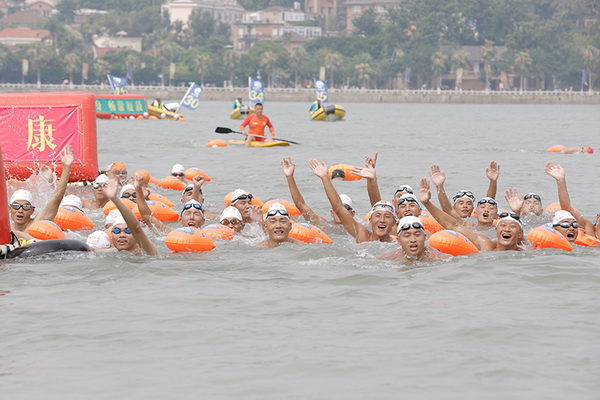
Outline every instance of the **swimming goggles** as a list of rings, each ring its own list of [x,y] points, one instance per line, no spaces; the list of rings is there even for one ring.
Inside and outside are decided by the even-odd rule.
[[[127,175],[127,170],[114,170],[113,172],[118,175]]]
[[[473,191],[459,191],[454,195],[453,200],[456,204],[456,201],[462,198],[467,198],[471,199],[472,203],[473,201],[474,203],[475,197],[472,192]]]
[[[403,192],[407,193],[414,194],[413,190],[410,186],[406,185],[402,185],[396,190],[395,195],[399,193],[399,192]]]
[[[219,223],[226,226],[230,224],[234,226],[241,224],[241,221],[237,219],[233,219],[229,220],[228,219],[224,219]]]
[[[372,208],[371,213],[373,213],[380,210],[389,212],[393,214],[395,214],[395,211],[393,206],[389,204],[375,204]]]
[[[476,203],[479,205],[483,205],[482,204],[488,203],[492,205],[497,206],[497,202],[496,201],[492,199],[487,199],[485,198],[480,200]]]
[[[172,176],[177,177],[183,177],[186,175],[183,173],[171,173]]]
[[[184,189],[184,193],[190,192],[193,191],[193,187],[187,187]],[[203,194],[202,190],[203,189],[199,188],[199,193],[202,194]]]
[[[123,198],[127,199],[131,197],[132,198],[137,198],[137,193],[133,192],[135,193],[122,193],[124,194],[120,197]]]
[[[109,185],[106,183],[94,183],[92,186],[93,189],[99,189],[101,187],[106,187]]]
[[[351,211],[352,209],[353,208],[349,205],[345,204],[343,204],[343,206],[346,210]]]
[[[19,210],[21,207],[24,211],[28,211],[36,207],[30,204],[22,204],[16,203],[12,203],[11,202],[10,207],[15,210]]]
[[[181,214],[187,210],[194,208],[200,211],[204,216],[204,210],[201,204],[196,203],[192,203],[190,204],[185,204],[182,209]]]
[[[500,219],[509,217],[510,218],[517,220],[519,223],[520,221],[520,216],[517,214],[513,212],[502,212],[498,214]]]
[[[255,197],[251,194],[243,194],[234,199],[232,199],[231,204],[233,204],[238,201],[241,200],[249,199],[251,200]]]
[[[112,229],[112,233],[115,234],[120,234],[123,230],[125,234],[130,234],[132,233],[130,229],[128,227],[124,229],[123,229],[116,227]]]
[[[424,226],[419,222],[413,222],[412,224],[408,223],[406,223],[399,227],[398,232],[399,233],[405,230],[407,230],[411,228],[420,229],[424,230]]]
[[[418,203],[417,200],[411,197],[405,197],[407,198],[402,198],[398,200],[398,206],[406,202]]]
[[[561,227],[567,229],[572,226],[573,228],[577,228],[579,227],[579,223],[576,221],[572,221],[574,222],[562,222],[557,224],[553,224],[553,227]]]
[[[538,195],[534,193],[529,193],[524,196],[524,200],[527,200],[532,198],[538,200],[540,203],[541,201],[541,197]]]
[[[288,218],[289,220],[289,215],[286,209],[277,209],[267,212],[266,217],[267,218],[275,216],[279,213],[280,215]]]

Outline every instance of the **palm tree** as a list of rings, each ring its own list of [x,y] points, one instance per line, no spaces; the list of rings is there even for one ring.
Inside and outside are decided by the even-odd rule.
[[[330,76],[329,87],[332,88],[334,87],[334,73],[340,69],[344,62],[343,56],[339,53],[335,52],[332,52],[325,55],[324,60],[325,67],[330,71]]]
[[[104,84],[104,78],[110,71],[110,66],[109,64],[106,60],[100,59],[95,62],[93,66],[94,72],[95,75],[100,78],[101,85],[103,86]]]
[[[519,72],[521,80],[520,85],[520,90],[522,91],[524,90],[525,76],[530,69],[532,65],[532,61],[531,57],[527,51],[521,51],[515,55],[514,61],[515,69]]]
[[[164,88],[165,82],[165,76],[164,71],[165,67],[173,61],[181,50],[181,47],[177,44],[171,41],[167,40],[160,40],[154,44],[152,50],[154,58],[160,68],[161,84]]]
[[[40,85],[41,83],[41,69],[49,64],[51,60],[54,56],[56,54],[54,50],[51,46],[47,44],[42,42],[38,42],[31,45],[26,49],[26,54],[33,68],[37,70],[37,84]]]
[[[271,83],[273,72],[274,69],[277,61],[277,55],[272,51],[265,51],[267,52],[263,53],[262,58],[260,61],[260,66],[265,68],[268,72],[268,87],[271,87]]]
[[[485,74],[485,86],[486,90],[489,89],[489,73],[491,70],[492,62],[496,55],[496,49],[493,41],[489,40],[485,40],[484,45],[480,47],[482,57],[485,62],[484,68]]]
[[[235,72],[240,60],[240,55],[233,49],[229,49],[224,52],[223,57],[223,63],[229,72],[229,81],[231,86],[233,86],[233,82],[235,77]]]
[[[373,70],[370,64],[365,62],[363,62],[355,65],[355,69],[361,88],[365,88],[367,82],[371,79],[371,75],[373,74]]]
[[[435,77],[435,87],[440,88],[441,86],[441,76],[445,71],[447,67],[448,56],[445,52],[438,51],[432,55],[431,59],[432,65],[432,71]]]
[[[131,75],[130,77],[132,86],[135,86],[134,79],[134,75],[141,67],[141,61],[140,57],[136,54],[135,53],[131,53],[126,56],[124,61],[127,68],[128,72],[131,71]]]
[[[301,68],[307,60],[308,54],[304,47],[300,46],[296,46],[291,51],[291,57],[292,67],[295,75],[294,76],[295,80],[294,81],[296,89],[298,86],[299,76],[299,72]]]
[[[468,58],[468,54],[464,50],[460,49],[452,54],[451,58],[451,62],[454,69],[457,73],[457,77],[455,85],[455,89],[459,88],[458,70],[466,68],[469,66]]]
[[[593,86],[593,76],[600,65],[600,50],[596,47],[592,46],[588,46],[582,50],[583,62],[584,66],[588,72],[588,91],[592,92]]]
[[[206,53],[198,53],[194,59],[193,64],[193,68],[195,72],[199,74],[201,83],[201,86],[204,86],[204,78],[206,74],[212,65],[212,60],[210,55]]]
[[[67,53],[64,58],[65,69],[69,74],[71,84],[73,84],[73,74],[79,70],[82,63],[81,59],[81,55],[78,53]]]

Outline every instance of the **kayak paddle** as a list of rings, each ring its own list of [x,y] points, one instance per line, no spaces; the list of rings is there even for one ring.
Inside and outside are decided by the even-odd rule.
[[[246,136],[250,134],[247,133],[238,131],[235,131],[229,128],[225,127],[217,127],[215,130],[216,133],[223,134],[236,133],[241,134]],[[300,143],[290,140],[283,139],[279,138],[273,138],[273,140],[287,142],[293,144],[300,144]]]

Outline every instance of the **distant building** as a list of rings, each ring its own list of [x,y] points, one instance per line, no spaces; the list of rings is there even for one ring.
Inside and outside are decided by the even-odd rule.
[[[187,25],[191,15],[195,12],[210,13],[216,21],[232,25],[239,19],[244,10],[235,0],[170,0],[161,6],[161,11],[169,14],[170,24],[180,20],[184,25]]]
[[[305,0],[305,12],[311,15],[316,16],[333,16],[337,15],[338,10],[343,3],[343,0]]]
[[[6,28],[1,30],[0,31],[0,43],[9,47],[19,45],[23,45],[50,40],[50,32],[46,30],[37,30],[26,28]]]
[[[55,12],[55,8],[53,4],[45,1],[36,1],[31,3],[26,6],[26,10],[32,12],[36,13],[41,16],[48,17]]]
[[[369,9],[373,9],[376,15],[384,18],[387,12],[386,8],[398,7],[404,0],[344,0],[344,7],[346,11],[346,30],[350,33],[354,31],[352,20],[361,16]]]
[[[128,50],[133,50],[141,52],[142,48],[142,37],[127,37],[127,32],[121,31],[118,37],[94,35],[92,40],[94,45],[93,48],[94,59],[100,58],[109,52],[112,51],[118,52]]]
[[[8,15],[0,19],[0,28],[5,27],[33,28],[43,23],[41,22],[47,18],[42,15],[38,14],[37,12],[25,11],[19,11]]]
[[[461,81],[458,87],[464,90],[485,90],[485,80],[481,80],[488,63],[483,57],[482,54],[481,46],[461,46],[460,49],[467,53],[468,67],[463,69]],[[453,69],[446,74],[442,75],[442,86],[447,86],[452,89],[456,88],[457,71]],[[492,76],[491,67],[488,77],[492,89],[497,88],[500,82],[500,76]],[[504,46],[495,46],[496,55],[493,60],[501,60],[504,54],[508,49]],[[441,50],[450,56],[455,49],[447,46],[442,46]]]
[[[74,12],[74,23],[79,25],[86,22],[89,18],[95,15],[104,15],[108,13],[107,11],[94,9],[87,9],[83,8]]]

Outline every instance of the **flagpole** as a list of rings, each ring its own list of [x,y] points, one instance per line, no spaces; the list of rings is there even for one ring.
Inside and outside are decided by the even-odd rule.
[[[180,101],[176,110],[175,113],[178,114],[181,107],[181,105],[189,93],[191,89],[194,84],[195,83],[192,83],[184,95],[181,101]]]
[[[585,75],[585,70],[586,69],[582,70],[581,87],[581,92],[583,92],[584,83]]]

